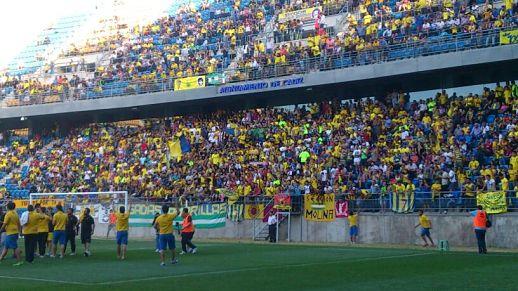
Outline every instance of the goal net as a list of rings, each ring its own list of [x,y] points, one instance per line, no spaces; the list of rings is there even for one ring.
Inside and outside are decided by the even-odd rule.
[[[115,210],[124,205],[128,209],[128,191],[112,191],[110,192],[83,192],[51,193],[30,193],[29,198],[29,202],[32,206],[39,203],[42,206],[53,209],[59,204],[62,205],[64,210],[68,208],[73,208],[77,216],[83,213],[84,209],[89,208],[94,219],[102,223],[107,223],[109,219],[109,214],[110,210]]]

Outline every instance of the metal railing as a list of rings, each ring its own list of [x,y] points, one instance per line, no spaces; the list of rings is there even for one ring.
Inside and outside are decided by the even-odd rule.
[[[414,191],[411,196],[410,193],[396,193],[390,192],[383,194],[370,194],[364,197],[360,196],[353,196],[346,194],[335,194],[335,201],[347,201],[349,210],[367,212],[400,212],[405,213],[412,212],[422,209],[428,211],[442,212],[447,211],[455,211],[459,212],[476,210],[477,204],[477,195],[487,193],[486,191],[473,192],[459,191],[446,191],[432,192]],[[273,197],[264,195],[251,195],[239,197],[236,203],[241,204],[251,204],[255,205],[260,204],[266,206],[273,203]],[[518,200],[517,191],[496,191],[499,192],[505,192],[506,202],[508,211],[513,212],[518,212]],[[194,196],[188,196],[185,201],[190,205],[194,205],[227,202],[227,197],[220,197],[213,199],[200,200]],[[303,209],[303,201],[304,195],[291,195],[291,211],[295,213],[301,213]],[[140,198],[133,197],[133,203],[177,203],[178,199],[174,198],[166,200],[161,199],[138,197]],[[405,201],[404,203],[409,205],[395,205],[395,200]]]
[[[228,68],[218,70],[211,75],[217,75],[224,81],[212,82],[208,79],[205,86],[218,86],[222,84],[288,76],[298,74],[305,74],[310,72],[340,69],[357,66],[376,64],[404,59],[476,49],[500,46],[500,32],[508,29],[494,29],[471,33],[435,37],[422,41],[415,41],[399,44],[388,45],[375,49],[356,51],[333,52],[324,50],[319,57],[307,57],[289,61],[285,63],[233,69]],[[84,99],[91,99],[169,91],[174,90],[174,78],[159,78],[149,81],[122,80],[116,79],[100,79],[96,85],[80,88],[65,88],[59,92],[55,90],[48,90],[34,94],[16,92],[14,101],[6,106],[18,106],[69,101]]]
[[[448,192],[425,192],[415,191],[412,196],[406,193],[397,194],[395,193],[387,193],[384,195],[370,195],[366,197],[354,197],[344,194],[335,194],[335,201],[347,202],[348,206],[348,210],[366,212],[380,212],[411,213],[421,210],[432,212],[468,212],[476,209],[477,205],[477,200],[476,195],[483,194],[487,192],[471,193],[475,196],[467,196],[465,192],[456,191]],[[133,197],[129,196],[128,200],[130,204],[155,204],[160,205],[165,204],[198,205],[218,203],[226,203],[228,198],[208,199],[200,199],[193,196],[181,200],[176,197],[164,199],[149,197]],[[239,204],[256,205],[260,204],[264,205],[264,209],[268,209],[269,205],[273,205],[273,197],[262,195],[256,196],[241,196],[235,203]],[[518,212],[518,200],[517,191],[506,191],[505,200],[508,212]],[[291,195],[291,211],[294,213],[303,213],[304,195]],[[5,197],[0,200],[0,205],[5,205],[6,202],[14,198]],[[403,201],[404,205],[399,204],[395,205],[396,201]],[[19,197],[15,199],[25,199]],[[396,195],[402,195],[398,198]]]

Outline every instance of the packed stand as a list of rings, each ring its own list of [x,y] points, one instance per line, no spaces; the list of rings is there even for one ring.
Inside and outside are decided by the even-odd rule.
[[[0,97],[13,96],[8,106],[44,103],[173,89],[173,79],[192,76],[209,75],[225,70],[227,76],[220,77],[224,80],[235,81],[263,78],[274,75],[285,75],[315,70],[328,69],[435,53],[450,49],[458,49],[498,45],[498,30],[517,26],[516,3],[506,0],[500,8],[488,3],[477,5],[471,2],[446,0],[438,3],[426,0],[410,1],[348,1],[338,0],[314,1],[221,0],[213,2],[204,1],[197,7],[193,4],[181,6],[175,14],[159,19],[151,24],[131,29],[129,35],[114,34],[96,44],[90,42],[85,48],[72,48],[71,54],[102,51],[109,47],[112,52],[109,65],[96,67],[93,79],[84,79],[77,76],[58,76],[49,83],[25,77],[3,76],[0,83]],[[322,7],[321,11],[308,20],[295,18],[282,21],[276,18],[280,15],[313,7]],[[350,12],[341,31],[341,27],[327,27],[325,16],[343,11],[344,6]],[[275,17],[274,38],[258,38],[271,17]],[[302,32],[302,26],[308,21],[313,23],[313,28],[309,32]],[[467,34],[471,37],[456,42],[455,36]],[[482,31],[494,31],[489,38]],[[390,45],[401,45],[398,49]],[[383,50],[391,46],[391,51]],[[293,41],[284,42],[285,38]]]
[[[277,43],[273,44],[261,39],[256,40],[238,66],[245,69],[231,77],[235,80],[242,80],[260,78],[273,75],[281,75],[305,72],[311,70],[327,69],[360,64],[366,64],[376,61],[390,60],[424,54],[431,54],[450,49],[463,49],[467,47],[483,47],[497,45],[499,40],[498,30],[518,26],[517,10],[511,1],[506,1],[504,6],[496,7],[488,3],[481,6],[471,5],[464,1],[443,1],[439,3],[424,0],[416,1],[392,1],[384,2],[370,1],[355,3],[359,14],[350,13],[346,19],[345,30],[335,34],[336,27],[330,30],[326,29],[323,13],[319,14],[314,21],[314,29],[307,36],[301,32],[302,23],[298,19],[288,23],[277,23],[275,39]],[[456,41],[455,37],[467,34],[471,37]],[[412,48],[413,44],[421,48]],[[391,45],[391,52],[386,50]],[[493,32],[489,35],[482,32]]]
[[[408,94],[394,93],[381,100],[366,99],[361,101],[335,101],[296,107],[292,109],[280,108],[225,112],[123,123],[97,124],[75,130],[55,143],[53,147],[38,153],[31,162],[28,176],[18,183],[39,192],[103,191],[125,190],[135,196],[155,200],[167,200],[179,198],[202,201],[219,200],[227,190],[242,196],[254,197],[285,192],[295,195],[314,193],[333,193],[351,200],[386,199],[393,193],[415,192],[416,203],[427,203],[439,197],[470,198],[481,191],[504,190],[514,198],[517,188],[518,162],[517,141],[518,86],[513,82],[467,96],[447,95],[444,90],[428,100],[410,101]]]

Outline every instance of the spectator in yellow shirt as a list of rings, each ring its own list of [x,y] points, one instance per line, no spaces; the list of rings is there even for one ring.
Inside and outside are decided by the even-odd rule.
[[[116,236],[117,246],[117,255],[119,259],[124,260],[126,257],[127,246],[128,240],[129,218],[130,214],[126,210],[124,206],[120,206],[119,213],[116,214],[117,221],[116,219],[116,228],[117,232]]]
[[[173,213],[169,213],[169,205],[162,205],[162,214],[156,218],[154,226],[159,232],[159,250],[161,262],[161,266],[165,266],[165,252],[168,248],[170,250],[172,256],[171,261],[172,265],[177,263],[175,252],[175,238],[173,232],[173,223],[174,219],[178,216],[179,211],[178,209]]]
[[[19,217],[15,210],[15,205],[12,201],[7,204],[7,212],[4,218],[2,225],[1,230],[6,232],[6,239],[4,248],[0,257],[0,261],[4,259],[9,249],[13,250],[14,255],[18,262],[13,266],[18,266],[24,264],[21,260],[20,253],[17,243],[19,233],[21,232],[21,228],[20,221]]]
[[[349,225],[349,229],[350,239],[351,243],[355,244],[357,243],[358,231],[358,214],[353,212],[354,211],[349,211],[348,218]]]
[[[424,243],[423,247],[427,247],[429,245],[426,239],[427,238],[428,238],[433,248],[435,245],[432,238],[431,239],[430,230],[432,228],[432,224],[429,218],[425,215],[424,214],[423,210],[419,210],[419,223],[414,227],[416,228],[420,226],[421,226],[421,238],[423,239]]]
[[[64,213],[62,205],[58,204],[56,207],[57,211],[53,216],[52,225],[54,226],[53,239],[53,248],[51,257],[55,257],[57,250],[57,245],[60,244],[60,258],[64,258],[64,250],[66,242],[66,235],[65,230],[66,224],[68,220],[68,216]]]
[[[39,214],[34,211],[34,205],[28,205],[27,209],[28,213],[28,217],[27,221],[23,226],[23,230],[25,250],[25,258],[28,263],[32,263],[34,260],[34,256],[36,249],[38,234],[38,227],[40,218]]]

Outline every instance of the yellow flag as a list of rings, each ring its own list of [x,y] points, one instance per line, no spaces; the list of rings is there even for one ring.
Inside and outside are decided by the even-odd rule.
[[[245,209],[244,218],[247,219],[263,219],[264,217],[264,213],[265,205],[263,204],[245,204]]]
[[[174,141],[170,141],[168,142],[170,154],[171,157],[176,157],[178,160],[181,159],[182,155],[181,147],[179,139]]]

